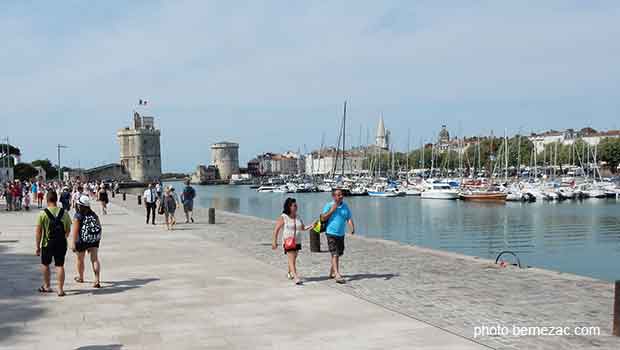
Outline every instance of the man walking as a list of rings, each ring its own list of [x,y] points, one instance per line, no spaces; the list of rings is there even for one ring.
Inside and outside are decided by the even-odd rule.
[[[334,278],[337,283],[345,284],[345,280],[340,273],[339,266],[339,258],[343,255],[345,247],[344,243],[347,224],[351,227],[351,234],[355,234],[355,227],[352,218],[352,213],[347,205],[343,200],[344,197],[341,189],[336,189],[332,191],[332,202],[326,204],[321,215],[321,221],[327,225],[325,231],[331,256],[331,265],[329,277]]]
[[[145,203],[146,211],[146,223],[149,224],[149,219],[152,214],[152,224],[156,226],[155,219],[156,213],[156,209],[158,197],[153,185],[154,184],[149,184],[148,188],[144,191],[143,198]]]
[[[35,230],[36,238],[36,255],[41,257],[41,268],[43,276],[43,284],[39,289],[39,293],[47,293],[51,292],[50,279],[51,272],[49,266],[53,260],[56,267],[58,286],[57,293],[59,297],[65,296],[64,287],[65,274],[64,265],[67,249],[67,238],[70,232],[71,222],[69,215],[64,209],[57,206],[58,197],[55,191],[49,190],[46,195],[47,207],[45,210],[40,212],[37,218]]]
[[[182,192],[181,199],[183,206],[186,218],[185,224],[190,222],[194,223],[193,214],[193,205],[194,199],[196,195],[195,190],[190,184],[190,180],[185,180],[185,187]]]

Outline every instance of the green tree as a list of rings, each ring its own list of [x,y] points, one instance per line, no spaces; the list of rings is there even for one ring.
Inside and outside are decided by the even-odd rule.
[[[57,168],[53,166],[53,165],[50,160],[46,159],[44,160],[36,160],[31,163],[33,167],[37,167],[38,166],[42,167],[45,171],[48,179],[53,179],[57,177],[58,173]]]
[[[14,177],[22,181],[31,179],[35,177],[37,177],[36,176],[38,172],[37,171],[31,164],[27,163],[20,163],[15,165],[14,170]]]
[[[620,138],[605,138],[601,140],[598,146],[598,157],[600,161],[607,162],[612,172],[616,172],[617,168],[620,163]]]

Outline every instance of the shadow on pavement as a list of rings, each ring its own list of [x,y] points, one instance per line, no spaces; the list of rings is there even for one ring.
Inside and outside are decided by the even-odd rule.
[[[25,331],[24,324],[35,319],[42,317],[45,311],[39,304],[39,296],[36,290],[41,284],[41,275],[39,269],[41,259],[33,254],[17,254],[7,253],[6,241],[0,244],[0,305],[0,343]],[[51,286],[55,289],[55,283]]]
[[[74,290],[76,289],[67,290],[67,295],[80,295],[84,294],[101,295],[107,295],[121,293],[131,290],[135,289],[140,288],[152,282],[159,281],[159,278],[141,278],[137,279],[131,279],[120,281],[101,281],[102,288],[98,289],[92,288],[88,284],[84,284],[85,288],[84,289]]]
[[[108,345],[97,345],[85,346],[74,349],[76,350],[121,350],[123,346],[122,344],[112,344]]]
[[[367,273],[365,274],[360,274],[344,275],[345,280],[349,282],[354,281],[369,279],[382,279],[386,281],[399,276],[398,274],[391,274],[393,273],[385,274],[377,274]],[[304,279],[307,282],[318,282],[330,280],[329,276],[322,276],[320,277],[308,277]]]

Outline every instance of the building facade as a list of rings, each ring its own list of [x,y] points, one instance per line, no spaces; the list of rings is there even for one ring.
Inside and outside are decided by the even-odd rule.
[[[138,112],[134,112],[132,126],[119,130],[117,134],[118,141],[120,145],[120,165],[125,169],[131,180],[143,183],[158,180],[161,176],[161,160],[160,137],[160,130],[155,128],[154,121],[154,117],[148,116],[141,116]]]
[[[212,157],[212,165],[218,169],[220,179],[225,180],[230,180],[233,174],[240,174],[239,163],[239,144],[231,142],[219,142],[211,145]]]
[[[551,130],[541,133],[533,133],[527,138],[533,143],[536,150],[539,153],[543,151],[546,145],[558,142],[564,145],[569,145],[573,144],[578,140],[580,140],[591,146],[596,146],[605,138],[620,138],[620,130],[598,131],[589,127],[585,127],[578,131],[573,129],[568,129],[563,131]]]
[[[315,151],[305,156],[305,173],[309,175],[319,175],[338,174],[342,173],[343,165],[342,153],[338,152],[334,149],[327,149],[329,150]],[[346,151],[344,159],[344,173],[348,175],[361,173],[364,168],[364,156],[362,152],[358,151]]]

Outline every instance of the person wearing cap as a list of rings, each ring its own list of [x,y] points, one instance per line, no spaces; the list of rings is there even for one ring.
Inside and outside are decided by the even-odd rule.
[[[77,254],[77,262],[76,260],[78,275],[73,279],[78,283],[84,283],[84,272],[85,268],[84,263],[86,252],[89,253],[93,271],[95,276],[95,280],[93,284],[93,288],[101,288],[100,280],[101,266],[98,256],[98,250],[100,245],[101,235],[101,223],[98,216],[92,210],[90,206],[90,199],[88,195],[82,195],[77,202],[77,211],[74,216],[72,228],[71,243],[72,251]]]
[[[63,207],[67,213],[70,209],[71,198],[71,194],[69,190],[69,187],[65,186],[64,185],[62,192],[60,196],[60,200],[59,200]]]

